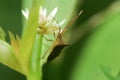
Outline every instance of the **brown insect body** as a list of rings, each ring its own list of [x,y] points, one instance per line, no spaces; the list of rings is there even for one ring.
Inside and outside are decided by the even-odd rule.
[[[53,61],[51,60],[55,59],[58,55],[59,57],[59,55],[63,49],[65,47],[69,45],[65,44],[59,44],[61,45],[56,45],[49,56],[48,55],[47,62]]]
[[[56,58],[58,55],[59,57],[59,55],[64,48],[68,46],[69,46],[69,44],[65,44],[62,38],[62,35],[71,24],[75,21],[77,20],[75,19],[79,19],[78,18],[83,11],[80,11],[79,15],[74,18],[73,20],[68,23],[68,24],[61,32],[60,28],[59,31],[57,35],[57,37],[55,43],[55,47],[54,45],[53,49],[47,59],[47,62],[49,62]]]
[[[54,46],[52,51],[48,57],[47,60],[47,62],[49,62],[56,58],[58,55],[59,57],[59,55],[64,48],[68,46],[69,46],[69,44],[65,44],[63,40],[62,41],[62,37],[61,32],[60,34],[59,32],[57,37],[55,46]]]

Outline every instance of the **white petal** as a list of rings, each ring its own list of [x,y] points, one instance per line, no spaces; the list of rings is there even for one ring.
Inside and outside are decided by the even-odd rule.
[[[39,10],[39,15],[41,15],[43,11],[42,9],[42,5]]]
[[[57,25],[57,22],[55,21],[51,22],[54,24],[52,25]]]
[[[39,23],[42,23],[46,21],[46,18],[47,12],[46,8],[42,8],[42,5],[39,10]]]
[[[59,23],[60,26],[64,24],[66,20],[65,19],[63,20]]]
[[[55,15],[57,12],[58,8],[56,6],[56,9],[55,7],[53,11],[52,9],[52,11],[49,15],[47,19],[48,20],[52,20]]]
[[[46,17],[47,13],[47,11],[45,7],[43,11],[43,16]]]
[[[43,19],[42,13],[43,15],[42,11],[43,13],[42,5],[39,10],[39,23],[42,23]]]
[[[22,10],[22,13],[27,20],[28,20],[29,13],[28,9],[24,10],[26,11]]]

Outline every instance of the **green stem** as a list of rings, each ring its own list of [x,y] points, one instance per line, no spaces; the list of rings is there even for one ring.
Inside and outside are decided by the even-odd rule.
[[[36,75],[37,76],[33,75],[28,75],[27,78],[27,80],[41,80],[41,77]]]
[[[29,68],[29,62],[31,58],[30,59],[31,55],[31,52],[33,48],[35,36],[36,36],[36,31],[38,26],[39,18],[39,9],[42,3],[42,0],[32,0],[32,3],[29,13],[27,24],[22,34],[22,38],[20,46],[20,60],[22,67],[23,70],[25,71],[26,75],[29,73],[28,66]]]
[[[42,68],[40,60],[42,48],[42,44],[43,36],[41,35],[36,35],[35,41],[33,47],[32,56],[31,54],[30,68],[30,76],[28,76],[28,80],[40,80],[42,79]],[[30,78],[29,79],[29,77],[30,77]],[[33,78],[34,79],[32,79],[32,78]]]

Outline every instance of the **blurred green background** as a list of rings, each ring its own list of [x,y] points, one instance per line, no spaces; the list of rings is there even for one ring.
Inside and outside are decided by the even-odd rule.
[[[66,53],[59,56],[64,56],[62,60],[61,61],[57,60],[57,59],[50,63],[45,64],[43,68],[43,80],[113,80],[108,78],[111,76],[115,77],[114,80],[120,80],[116,76],[120,69],[119,59],[120,55],[120,49],[119,51],[120,43],[120,23],[119,25],[120,17],[120,4],[119,0],[118,0],[118,4],[114,4],[117,6],[110,6],[117,0],[98,0],[100,1],[94,0],[83,0],[78,1],[76,8],[76,10],[79,12],[81,9],[84,10],[83,14],[81,15],[74,25],[73,32],[71,35],[70,40],[75,40],[72,38],[76,39],[74,44],[63,51],[62,53]],[[14,33],[15,34],[19,34],[21,37],[22,25],[22,16],[21,12],[22,4],[21,0],[0,0],[0,25],[6,32],[6,34],[8,30]],[[3,80],[25,80],[24,76],[20,74],[1,64],[0,65],[0,79]],[[103,73],[101,67],[99,66],[105,66],[105,70],[103,67]],[[9,43],[9,38],[7,35],[7,40]],[[108,69],[110,68],[110,70],[106,69],[106,65]],[[110,76],[105,76],[107,75],[105,74],[109,74]],[[113,72],[110,72],[112,68]]]
[[[9,43],[10,38],[9,40],[8,34],[8,30],[14,33],[15,34],[19,34],[20,36],[22,28],[21,12],[21,0],[0,0],[0,26],[4,29],[7,34],[7,37],[6,38]],[[0,64],[0,80],[25,80],[25,77],[19,73],[7,67],[2,64]]]

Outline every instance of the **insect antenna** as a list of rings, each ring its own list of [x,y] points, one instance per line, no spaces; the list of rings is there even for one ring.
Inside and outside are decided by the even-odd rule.
[[[83,10],[81,10],[78,15],[71,20],[63,30],[61,33],[62,35],[65,31],[66,33],[66,31],[68,28],[70,26],[76,21],[83,12]]]

